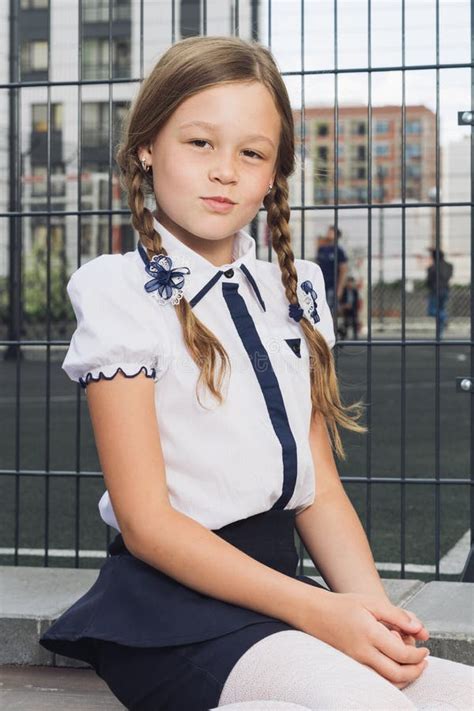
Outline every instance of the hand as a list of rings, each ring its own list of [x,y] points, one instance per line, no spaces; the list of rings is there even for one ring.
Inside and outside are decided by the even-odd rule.
[[[395,606],[388,600],[375,595],[352,593],[330,593],[314,608],[309,605],[303,630],[322,640],[371,668],[395,685],[402,688],[418,678],[427,664],[425,660],[428,649],[403,642],[402,633],[417,639],[427,639],[430,635],[413,613]]]
[[[396,629],[390,626],[388,623],[382,622],[390,631],[393,634],[407,645],[416,646],[416,640],[421,639],[425,640],[429,638],[429,635],[423,626],[416,635],[408,634],[403,632],[401,633]],[[399,689],[403,689],[408,683],[394,683]],[[411,619],[418,620],[415,614],[407,610],[405,611],[413,618]],[[426,632],[427,636],[424,633]]]

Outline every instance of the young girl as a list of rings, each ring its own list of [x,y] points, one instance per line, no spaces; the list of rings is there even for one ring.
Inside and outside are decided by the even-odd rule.
[[[78,323],[62,368],[86,390],[96,443],[107,489],[98,505],[103,520],[118,531],[94,585],[42,635],[41,644],[49,650],[89,662],[123,704],[134,711],[202,711],[217,707],[242,708],[374,709],[415,709],[449,698],[449,708],[468,708],[472,667],[435,658],[425,663],[427,631],[414,614],[390,603],[378,576],[364,531],[340,481],[332,452],[344,456],[337,425],[360,432],[361,403],[349,407],[341,403],[333,362],[334,329],[319,265],[295,257],[291,248],[287,181],[294,169],[294,128],[288,95],[271,53],[258,43],[223,37],[198,37],[176,43],[162,57],[143,84],[130,113],[117,158],[139,242],[134,252],[99,256],[76,270],[67,285]],[[244,229],[264,204],[277,263],[256,259],[254,239]],[[295,528],[330,589],[297,572]]]

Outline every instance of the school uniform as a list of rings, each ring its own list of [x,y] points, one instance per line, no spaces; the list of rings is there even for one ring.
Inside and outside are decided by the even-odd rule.
[[[298,320],[303,312],[332,348],[335,342],[333,319],[325,298],[324,280],[320,267],[309,260],[296,259],[299,307],[289,308],[278,265],[256,258],[254,239],[242,229],[236,234],[231,263],[217,267],[186,246],[154,218],[168,256],[149,260],[141,244],[126,254],[102,255],[81,266],[72,275],[66,288],[78,322],[61,368],[85,389],[91,381],[114,378],[120,372],[131,379],[142,372],[154,381],[156,409],[171,505],[261,562],[309,584],[320,586],[308,577],[296,574],[298,559],[294,534],[295,516],[315,501],[315,472],[308,439],[311,410],[309,351]],[[99,501],[100,518],[117,531],[95,584],[53,623],[39,641],[48,650],[89,662],[127,708],[143,711],[148,709],[199,710],[217,706],[222,686],[235,663],[252,644],[268,635],[291,627],[282,621],[197,592],[133,556],[125,546],[109,495],[106,490]],[[203,386],[195,396],[199,370],[186,349],[174,303],[185,297],[199,319],[215,334],[229,355],[231,371],[223,383],[224,402],[220,407]]]

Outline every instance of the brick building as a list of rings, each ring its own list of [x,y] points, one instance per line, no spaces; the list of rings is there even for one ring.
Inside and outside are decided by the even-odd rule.
[[[368,184],[369,148],[369,123],[367,106],[343,106],[338,108],[337,164],[338,186],[338,202],[343,203],[365,203],[369,201]],[[402,199],[402,111],[400,105],[372,107],[371,188],[371,201],[395,202]],[[405,177],[406,200],[427,201],[435,183],[435,134],[436,116],[431,110],[421,105],[406,106]],[[316,204],[335,203],[335,127],[333,107],[306,107],[305,112],[305,134],[306,154],[310,157],[313,170],[312,186],[313,190],[312,201]],[[295,111],[296,134],[301,141],[301,112]]]

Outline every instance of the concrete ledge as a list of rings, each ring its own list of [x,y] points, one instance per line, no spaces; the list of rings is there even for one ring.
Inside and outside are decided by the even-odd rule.
[[[0,671],[0,708],[4,711],[13,711],[17,709],[43,711],[119,711],[125,708],[111,692],[105,683],[96,674],[92,669],[60,669],[49,667],[1,666]]]
[[[42,633],[66,609],[93,585],[99,570],[55,568],[0,566],[0,652],[0,665],[37,665],[63,667],[88,667],[84,662],[50,653],[37,643]],[[430,639],[425,644],[434,655],[467,664],[473,664],[474,636],[474,583],[445,582],[435,581],[426,584],[419,580],[383,579],[385,590],[393,603],[416,613],[430,632]],[[326,585],[321,577],[312,576],[318,583]]]

